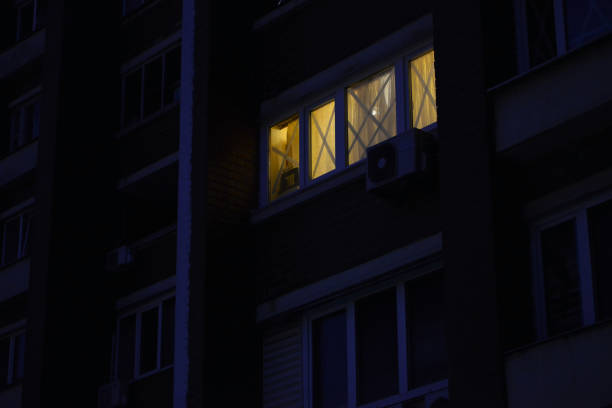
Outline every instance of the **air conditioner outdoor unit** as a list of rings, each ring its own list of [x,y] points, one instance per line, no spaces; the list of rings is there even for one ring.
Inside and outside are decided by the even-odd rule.
[[[418,129],[413,128],[374,146],[367,148],[367,166],[366,189],[368,191],[377,189],[405,176],[424,170],[426,165],[426,147],[432,143],[432,136],[428,133]]]
[[[425,398],[425,408],[445,408],[450,406],[449,404],[448,389],[444,388],[439,390],[428,393]]]
[[[113,270],[125,265],[130,264],[133,260],[133,256],[132,252],[130,248],[126,246],[121,246],[109,252],[106,257],[106,266],[108,270]]]
[[[125,384],[123,384],[118,381],[114,381],[103,385],[99,388],[98,393],[98,408],[112,408],[123,407],[127,405],[127,389]]]

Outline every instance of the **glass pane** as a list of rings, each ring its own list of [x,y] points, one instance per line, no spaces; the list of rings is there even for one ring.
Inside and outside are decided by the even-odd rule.
[[[174,329],[175,307],[175,298],[164,300],[162,308],[162,334],[161,367],[167,366],[173,363],[174,345]]]
[[[590,251],[597,310],[598,319],[605,319],[612,318],[612,299],[609,295],[612,291],[612,252],[610,249],[610,239],[612,235],[612,200],[588,209],[588,213]]]
[[[118,358],[118,377],[122,380],[128,380],[133,378],[134,372],[135,346],[135,315],[131,315],[119,321],[119,335]]]
[[[40,133],[40,101],[36,100],[38,101],[35,102],[31,105],[32,109],[32,129],[31,140],[34,140],[38,138]]]
[[[21,333],[15,337],[14,344],[13,380],[15,382],[22,380],[24,376],[25,356],[25,333]]]
[[[411,80],[411,89],[412,127],[421,129],[437,121],[436,98],[435,79],[434,56],[434,52],[432,51],[410,62],[411,72],[410,76]]]
[[[25,38],[33,32],[34,14],[34,3],[33,1],[25,5],[20,8],[19,17],[19,31],[17,41],[21,40]]]
[[[125,79],[125,89],[124,112],[124,124],[127,125],[140,119],[141,113],[141,91],[142,73],[141,68],[129,74]]]
[[[156,306],[156,308],[148,310],[142,313],[141,330],[140,357],[140,368],[139,372],[142,374],[157,368],[158,338],[158,328],[159,310]]]
[[[565,0],[566,32],[567,36],[568,48],[574,48],[581,45],[606,33],[612,31],[612,2],[609,0]]]
[[[45,26],[46,24],[48,9],[48,0],[38,0],[37,7],[37,16],[36,29],[39,29]]]
[[[160,57],[150,63],[145,65],[144,70],[144,115],[147,116],[161,109],[162,85],[162,58]]]
[[[310,174],[312,180],[335,169],[335,102],[332,101],[312,111],[310,115]]]
[[[368,403],[398,393],[397,319],[396,300],[395,288],[384,292],[370,296],[356,303],[356,346],[357,380],[357,399],[359,404]]]
[[[9,364],[10,342],[10,337],[0,338],[0,387],[8,383]]]
[[[580,327],[582,323],[582,313],[577,256],[575,225],[574,220],[570,220],[541,232],[542,263],[543,267],[547,314],[548,334],[552,335]]]
[[[22,109],[16,108],[11,111],[10,118],[11,124],[11,128],[9,144],[9,152],[15,151],[20,144],[21,134],[21,119]]]
[[[557,55],[556,40],[556,33],[554,13],[553,0],[526,0],[526,11],[528,38],[530,61],[531,66],[537,65]]]
[[[269,186],[270,198],[272,201],[287,192],[296,190],[299,186],[299,118],[296,117],[276,125],[270,128],[269,151],[269,178],[268,182]]]
[[[347,142],[348,164],[351,165],[364,158],[366,154],[366,148],[379,143],[396,135],[396,101],[394,68],[392,67],[348,88],[347,89]]]
[[[439,272],[432,276],[408,284],[406,288],[407,324],[409,328],[409,346],[408,351],[411,385],[411,389],[447,378],[448,372],[445,331],[445,294],[443,275]]]
[[[313,349],[313,392],[315,408],[341,408],[347,406],[347,366],[346,333],[346,314],[341,312],[313,321],[312,345]]]
[[[180,98],[180,47],[170,51],[166,54],[165,81],[164,100],[164,104],[167,105],[178,102]]]
[[[34,105],[29,105],[24,108],[24,113],[23,136],[21,144],[25,144],[29,142],[33,139],[34,123]]]
[[[3,254],[3,264],[9,264],[16,261],[18,258],[19,238],[20,222],[20,217],[17,217],[7,221],[4,225]]]

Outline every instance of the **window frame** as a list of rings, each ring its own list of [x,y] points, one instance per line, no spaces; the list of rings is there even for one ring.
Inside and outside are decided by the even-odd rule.
[[[421,279],[426,279],[436,273],[441,273],[442,268],[428,268],[419,274],[404,275],[360,289],[349,294],[304,312],[302,319],[302,343],[303,389],[304,407],[314,408],[314,394],[313,379],[314,371],[313,356],[313,321],[340,312],[344,312],[346,317],[347,361],[347,408],[372,408],[397,404],[426,396],[428,394],[448,387],[448,379],[444,379],[428,384],[412,388],[409,387],[410,375],[410,363],[409,359],[410,349],[409,339],[410,333],[406,304],[406,286]],[[363,404],[357,404],[357,361],[356,346],[357,342],[355,305],[359,301],[388,290],[395,288],[396,308],[398,375],[398,393],[381,399]]]
[[[4,339],[9,338],[9,350],[7,383],[3,384],[0,384],[0,389],[11,387],[20,384],[23,379],[13,379],[15,367],[14,368],[15,360],[15,348],[16,338],[21,335],[26,335],[26,320],[23,319],[19,321],[4,327],[0,328],[0,339]],[[25,356],[25,349],[24,354]]]
[[[7,152],[8,155],[12,154],[28,145],[37,141],[40,136],[42,111],[42,102],[41,87],[37,87],[25,93],[8,104],[9,127],[8,132],[9,144]],[[33,137],[30,141],[23,141],[23,131],[25,123],[25,110],[37,103],[39,104],[38,113],[39,111],[38,124],[39,133],[37,137]],[[14,149],[13,150],[11,145],[14,135],[12,119],[14,111],[18,111],[19,117],[19,126],[20,132],[18,136],[17,135],[18,140]]]
[[[163,315],[163,304],[166,300],[174,298],[176,303],[176,291],[172,290],[140,304],[134,307],[127,307],[118,314],[115,322],[116,326],[112,344],[113,353],[112,374],[112,378],[119,379],[120,333],[120,320],[131,316],[135,316],[134,329],[134,357],[132,374],[128,382],[132,383],[143,379],[174,367],[174,357],[172,363],[161,367],[162,341]],[[140,374],[140,360],[142,333],[142,314],[153,309],[157,309],[158,313],[156,356],[156,368]]]
[[[262,113],[262,126],[260,130],[260,163],[262,163],[260,174],[259,207],[263,208],[322,184],[352,169],[364,166],[365,158],[349,165],[347,147],[347,88],[393,66],[395,76],[396,120],[396,134],[400,134],[412,128],[412,115],[410,74],[410,62],[434,50],[431,38],[417,45],[397,51],[375,62],[369,61],[358,70],[354,70],[348,75],[344,73],[334,76],[332,81],[314,79],[314,86],[318,91],[298,99],[288,107],[284,106],[271,114]],[[269,132],[274,125],[292,116],[297,116],[300,121],[300,164],[299,168],[300,184],[296,191],[286,193],[272,200],[270,194],[268,183],[269,165]],[[314,109],[334,100],[335,130],[335,168],[327,173],[313,179],[310,178],[310,114]],[[437,127],[437,121],[422,129],[429,132]],[[324,71],[321,75],[328,74]]]
[[[551,0],[554,14],[555,34],[555,43],[557,51],[556,55],[549,59],[537,65],[531,65],[530,59],[529,40],[528,28],[526,10],[527,7],[526,2],[530,0],[514,0],[514,17],[516,28],[515,37],[517,44],[517,63],[519,73],[526,72],[539,66],[543,65],[572,51],[581,48],[598,39],[612,32],[603,33],[574,47],[570,47],[568,43],[569,41],[566,34],[566,13],[564,0]]]
[[[26,215],[30,215],[30,229],[26,235],[29,240],[31,240],[32,234],[32,224],[34,213],[34,209],[29,200],[25,205],[20,205],[4,213],[0,214],[0,268],[4,268],[10,265],[17,263],[31,255],[25,251],[24,238],[24,219]],[[15,260],[10,262],[5,262],[6,252],[6,224],[18,218],[19,220],[19,236],[17,244],[17,256]]]
[[[166,79],[166,63],[167,55],[178,48],[182,55],[182,46],[179,32],[171,36],[121,67],[120,78],[121,95],[119,125],[119,135],[127,133],[151,121],[169,111],[179,106],[180,100],[167,104],[165,103]],[[145,66],[158,58],[161,58],[162,67],[161,72],[161,91],[160,100],[161,104],[159,109],[145,116],[144,109],[145,79]],[[139,106],[140,110],[138,119],[128,123],[125,120],[126,98],[126,80],[128,76],[140,70],[140,75],[141,87],[140,85]]]
[[[542,261],[541,234],[546,229],[557,226],[566,221],[575,220],[577,262],[580,284],[580,289],[583,323],[581,328],[595,324],[599,319],[597,315],[597,306],[595,296],[595,289],[592,268],[589,226],[587,213],[589,209],[612,199],[612,191],[607,191],[556,210],[541,217],[531,224],[530,230],[531,250],[532,292],[534,300],[534,315],[537,339],[542,340],[549,337],[546,304],[545,280]]]
[[[39,21],[39,4],[40,0],[17,0],[13,2],[13,3],[16,14],[15,16],[17,19],[15,26],[15,42],[18,43],[25,40],[34,34],[38,31],[43,28]],[[28,31],[28,33],[21,37],[21,29],[22,19],[21,17],[23,9],[29,4],[33,4],[33,9],[32,24],[31,31]]]

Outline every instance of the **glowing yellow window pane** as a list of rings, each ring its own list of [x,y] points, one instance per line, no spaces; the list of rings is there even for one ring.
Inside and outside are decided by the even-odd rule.
[[[299,119],[296,117],[280,123],[270,128],[269,139],[269,178],[268,182],[269,186],[270,199],[274,200],[284,193],[296,190],[299,186]]]
[[[379,143],[396,135],[396,100],[394,68],[392,67],[348,88],[347,89],[347,142],[348,164],[350,165],[364,158],[366,154],[366,148]]]
[[[436,98],[435,79],[434,56],[434,52],[432,51],[410,62],[411,70],[411,86],[412,126],[416,128],[423,128],[437,121]]]
[[[335,103],[336,102],[332,101],[312,111],[310,115],[310,178],[314,179],[335,169],[335,115],[334,111]]]

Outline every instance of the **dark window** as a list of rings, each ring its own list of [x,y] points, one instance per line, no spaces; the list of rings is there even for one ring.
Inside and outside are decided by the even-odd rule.
[[[575,48],[608,32],[612,31],[612,2],[609,0],[565,0],[565,13],[566,19],[565,24],[568,48]]]
[[[3,228],[3,255],[2,264],[6,265],[14,262],[19,259],[19,252],[20,217],[15,217],[5,222]]]
[[[8,374],[10,369],[9,365],[10,351],[10,337],[0,338],[0,387],[4,385],[8,384]]]
[[[371,402],[398,393],[397,322],[397,314],[395,288],[393,289],[370,296],[356,303],[355,309],[356,317],[356,346],[357,380],[357,398],[359,404]]]
[[[139,8],[144,2],[144,0],[124,0],[125,6],[124,16],[125,15],[127,15]]]
[[[553,0],[527,0],[525,3],[527,23],[530,65],[535,66],[557,55],[555,21],[553,4]]]
[[[135,326],[136,316],[132,315],[120,320],[119,325],[118,365],[118,375],[119,379],[126,380],[132,379],[134,374],[135,344]]]
[[[411,388],[417,387],[447,378],[448,374],[445,329],[445,303],[443,273],[437,273],[428,277],[406,285],[407,324],[409,337],[408,357],[410,370]]]
[[[13,382],[21,381],[24,376],[25,354],[25,333],[21,333],[14,338],[14,346],[13,377]]]
[[[141,331],[140,356],[140,374],[142,374],[157,368],[157,354],[158,332],[158,307],[142,312]]]
[[[45,26],[47,21],[48,5],[48,0],[37,0],[36,23],[36,29],[39,29]]]
[[[577,257],[576,229],[574,219],[544,230],[541,234],[542,264],[544,279],[548,330],[548,334],[552,335],[580,327],[582,323],[582,313],[580,287]]]
[[[165,105],[169,105],[179,101],[180,95],[180,48],[175,48],[167,53],[166,57],[165,78],[164,103]]]
[[[174,344],[174,329],[175,307],[175,298],[164,300],[162,307],[162,333],[161,368],[173,364]]]
[[[16,40],[20,41],[32,34],[34,27],[34,2],[32,1],[23,5],[18,8],[17,19],[18,17],[17,26],[17,36]]]
[[[162,58],[160,57],[145,65],[144,70],[144,115],[145,117],[161,109],[162,99]]]
[[[609,295],[612,291],[612,201],[606,202],[588,209],[589,239],[591,260],[598,319],[604,319],[612,318],[612,299]]]
[[[141,103],[142,81],[142,72],[140,68],[130,74],[128,74],[125,80],[124,116],[124,124],[127,125],[141,119]]]
[[[346,315],[343,311],[317,320],[313,322],[313,334],[312,338],[313,346],[313,382],[314,408],[334,408],[347,407],[347,366],[346,333]]]

